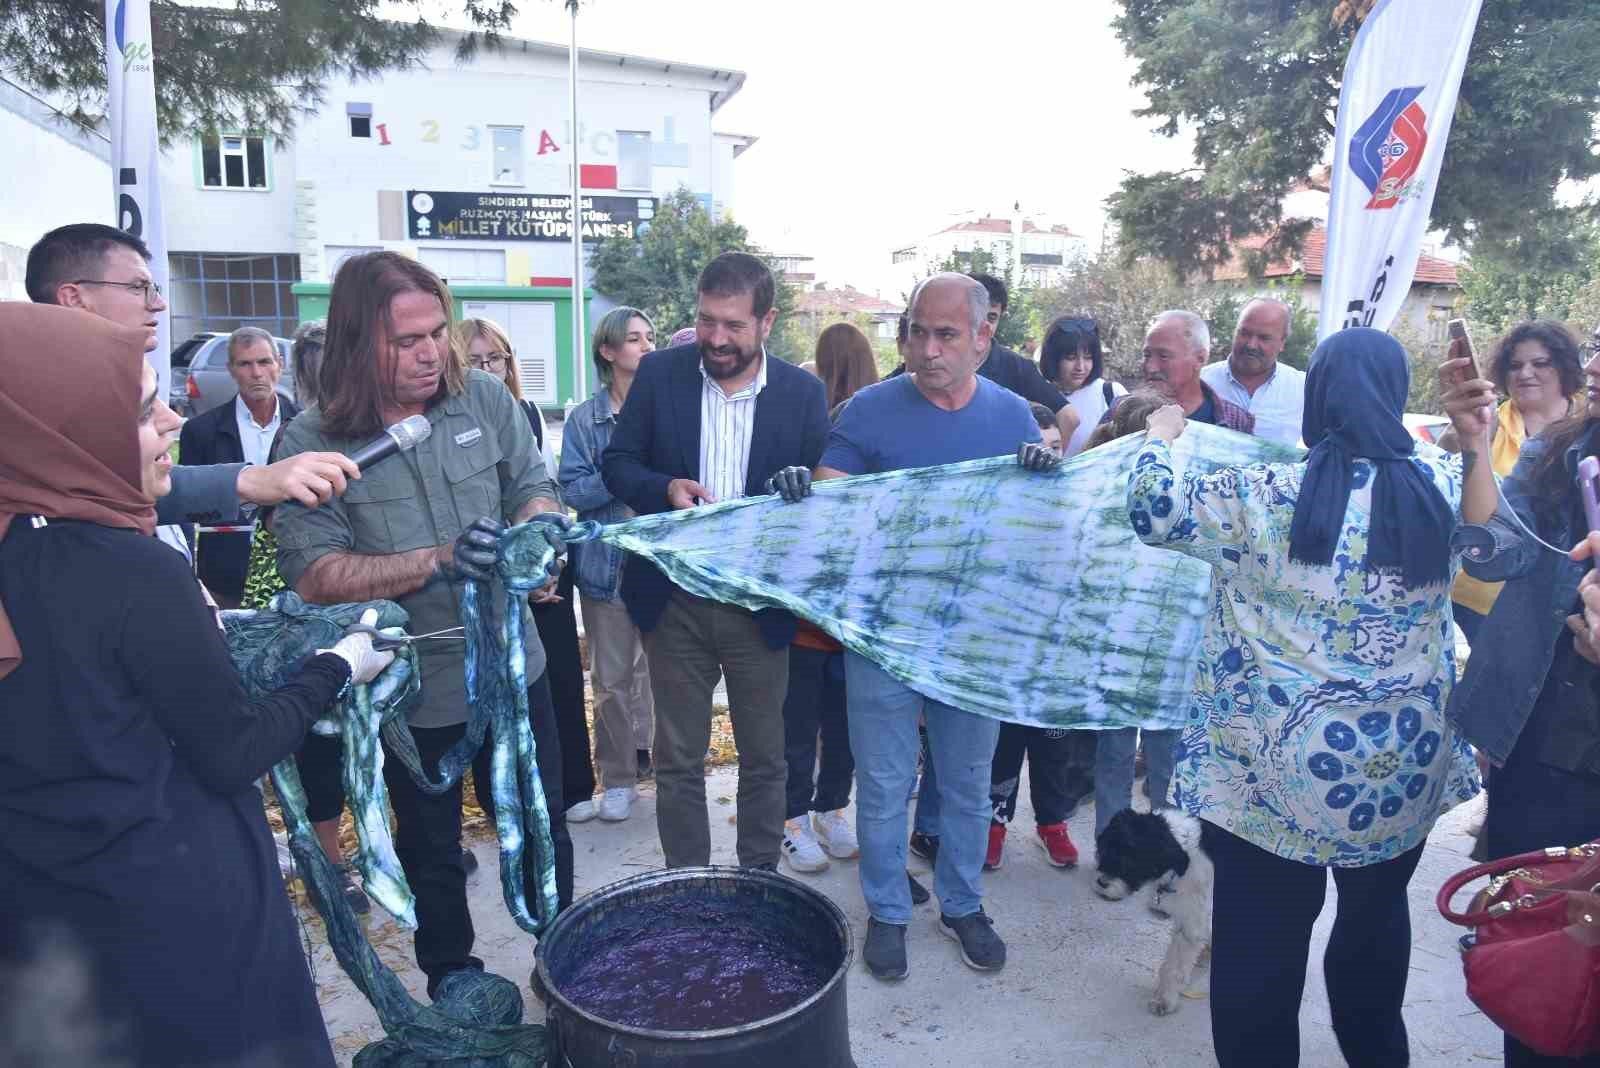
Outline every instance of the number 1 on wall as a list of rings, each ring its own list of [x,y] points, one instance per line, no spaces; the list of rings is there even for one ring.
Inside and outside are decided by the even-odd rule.
[[[375,127],[380,136],[380,145],[386,146],[391,144],[387,131],[386,124],[379,123]]]

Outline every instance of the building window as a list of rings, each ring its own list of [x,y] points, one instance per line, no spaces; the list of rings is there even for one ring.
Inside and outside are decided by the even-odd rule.
[[[507,281],[506,253],[503,249],[457,248],[422,246],[419,250],[419,259],[452,285],[469,284],[505,285]]]
[[[298,321],[297,305],[290,288],[300,279],[299,256],[290,254],[231,254],[196,252],[172,252],[169,257],[171,317],[173,343],[196,333],[213,332],[227,333],[246,325],[260,327],[279,337],[290,337]]]
[[[266,138],[252,135],[222,135],[202,137],[199,142],[202,186],[206,188],[255,189],[265,190],[270,187],[267,165]]]
[[[491,185],[524,185],[523,136],[523,127],[491,126],[492,152],[492,172]]]
[[[363,116],[351,115],[349,117],[350,136],[354,138],[371,138],[371,121],[370,116]]]
[[[652,155],[651,136],[650,132],[617,131],[617,174],[618,188],[625,190],[650,190],[652,186]]]

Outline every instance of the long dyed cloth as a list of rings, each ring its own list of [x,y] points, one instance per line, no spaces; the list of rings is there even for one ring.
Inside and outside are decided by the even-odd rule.
[[[598,539],[648,559],[690,594],[752,608],[783,608],[803,617],[922,694],[961,709],[1011,722],[1051,727],[1168,729],[1184,724],[1211,579],[1205,563],[1142,545],[1127,522],[1126,487],[1142,434],[1080,454],[1053,473],[1025,472],[1012,456],[818,482],[811,497],[795,504],[769,496],[644,517],[604,527],[580,523],[567,540]],[[1175,446],[1190,471],[1297,458],[1303,451],[1205,425],[1191,424]],[[522,528],[513,528],[503,544],[507,560],[524,567],[537,563],[537,531],[530,551],[517,548]]]
[[[501,848],[502,888],[509,911],[521,926],[535,933],[554,917],[556,904],[553,852],[528,727],[518,611],[505,612],[509,628],[481,610],[477,588],[469,585],[465,599],[470,719],[466,738],[442,760],[437,779],[424,773],[403,714],[419,693],[415,653],[407,646],[371,686],[354,686],[314,729],[343,735],[345,787],[360,843],[358,861],[367,893],[402,924],[415,927],[414,901],[394,852],[382,769],[385,739],[420,788],[438,793],[460,779],[492,722],[495,748],[491,770]],[[523,1005],[516,983],[474,970],[447,977],[430,1006],[420,1005],[376,954],[342,891],[340,878],[315,837],[295,763],[291,757],[270,771],[295,859],[339,963],[376,1010],[388,1037],[361,1050],[354,1062],[360,1068],[410,1068],[445,1063],[464,1068],[541,1068],[547,1058],[544,1028],[521,1024]],[[379,611],[377,627],[399,634],[408,618],[403,609],[388,601],[332,606],[308,606],[290,591],[276,596],[267,610],[222,613],[230,650],[249,693],[262,693],[280,686],[316,649],[328,647],[369,608]],[[522,866],[525,861],[540,864],[540,898],[535,921],[523,896]],[[532,856],[526,854],[522,819],[531,830]],[[513,603],[526,594],[508,591],[505,600]]]

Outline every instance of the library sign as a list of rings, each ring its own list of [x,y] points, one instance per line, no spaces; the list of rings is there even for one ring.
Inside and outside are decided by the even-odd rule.
[[[423,191],[407,191],[407,234],[414,239],[529,241],[571,242],[571,196],[562,194],[486,193]],[[631,238],[639,235],[641,225],[652,219],[658,202],[655,198],[616,196],[583,196],[582,201],[582,236],[587,242],[616,237]]]

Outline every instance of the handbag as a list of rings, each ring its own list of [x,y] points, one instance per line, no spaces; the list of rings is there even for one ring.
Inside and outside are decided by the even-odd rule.
[[[1579,1057],[1600,1052],[1600,842],[1566,848],[1551,848],[1474,866],[1449,877],[1439,891],[1435,904],[1446,920],[1473,929],[1463,940],[1463,964],[1468,996],[1491,1021],[1532,1050],[1551,1057]],[[1465,885],[1487,876],[1490,882],[1473,897],[1466,913],[1453,912],[1449,902]]]

